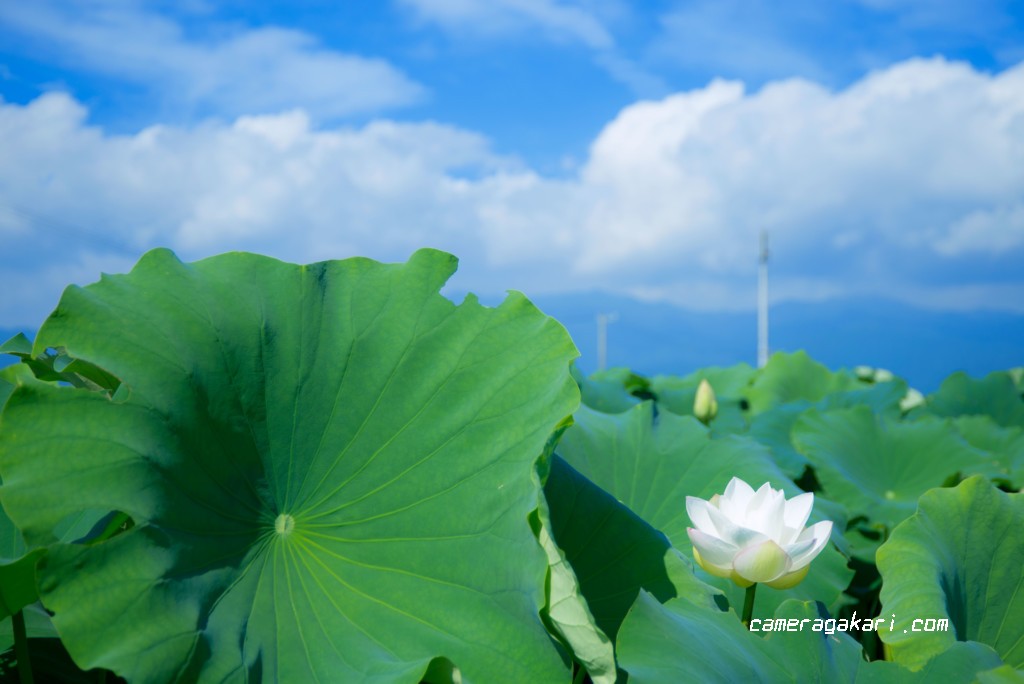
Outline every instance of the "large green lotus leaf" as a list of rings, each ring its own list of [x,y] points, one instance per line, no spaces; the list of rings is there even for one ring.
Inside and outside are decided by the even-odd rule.
[[[675,599],[663,604],[645,591],[640,593],[620,629],[616,646],[620,667],[628,673],[630,684],[665,684],[669,682],[710,682],[715,683],[748,682],[775,682],[794,681],[788,674],[788,666],[761,638],[745,629],[735,614],[700,608],[685,600]]]
[[[647,380],[633,373],[627,368],[614,368],[596,372],[585,378],[574,364],[573,375],[579,385],[583,404],[596,410],[608,413],[618,413],[628,410],[642,400],[634,395],[634,391],[644,392],[647,388]]]
[[[30,339],[23,333],[18,333],[1,344],[0,345],[0,353],[13,355],[21,357],[31,355],[32,343]]]
[[[38,638],[57,638],[58,636],[49,615],[41,605],[37,602],[24,607],[22,611],[26,625],[26,634],[29,639]],[[10,617],[0,621],[0,653],[5,652],[13,646],[14,638],[12,621]]]
[[[859,670],[868,664],[863,660],[862,647],[850,634],[833,628],[838,622],[828,622],[830,615],[813,602],[788,600],[776,609],[770,624],[765,619],[757,628],[763,637],[767,647],[775,652],[777,658],[787,666],[789,677],[795,682],[816,681],[831,682],[854,681]],[[785,620],[786,632],[773,628]]]
[[[682,377],[665,375],[655,376],[651,382],[652,389],[657,396],[659,403],[665,403],[667,408],[677,413],[683,414],[692,409],[694,395],[701,381],[706,379],[712,385],[717,397],[740,398],[744,396],[744,391],[756,374],[756,370],[745,362],[727,367],[709,367],[700,369]]]
[[[45,552],[41,547],[31,551],[14,560],[0,559],[0,619],[6,618],[39,599],[36,584],[36,564]]]
[[[46,547],[37,544],[30,550],[20,531],[6,513],[0,510],[0,619],[6,618],[27,605],[34,603],[39,599],[36,575],[36,565],[46,552]],[[70,515],[55,526],[50,542],[70,542],[85,537],[104,516],[101,511],[89,510]]]
[[[1016,427],[1000,427],[991,417],[984,415],[960,416],[953,421],[958,431],[969,444],[990,454],[993,468],[987,468],[979,474],[986,474],[998,479],[1008,480],[1017,489],[1024,488],[1024,429]]]
[[[920,670],[912,670],[893,662],[881,660],[861,663],[854,681],[858,684],[931,684],[936,681],[945,684],[971,684],[1002,663],[998,655],[987,645],[975,642],[959,642],[930,660]]]
[[[776,626],[784,619],[788,630],[767,632],[768,624],[759,625],[768,645],[776,650],[776,657],[786,664],[793,682],[855,682],[867,684],[929,684],[936,681],[952,684],[970,684],[977,674],[1002,663],[997,654],[987,645],[975,643],[963,643],[931,660],[919,671],[913,672],[893,662],[864,660],[861,645],[853,638],[853,634],[863,634],[865,620],[861,617],[858,630],[849,619],[829,622],[830,615],[809,602],[790,601],[781,605],[774,615]]]
[[[20,366],[20,363],[15,365],[6,367],[0,370],[0,409],[1,411],[6,401],[14,389],[17,383],[17,379],[20,374],[24,374],[27,370]]]
[[[47,350],[37,355],[33,354],[33,344],[22,332],[0,346],[0,353],[9,354],[19,358],[24,366],[15,366],[27,370],[38,379],[51,382],[66,382],[74,386],[96,390],[115,391],[120,383],[118,379],[107,372],[88,362],[70,357],[63,348],[57,351]]]
[[[929,396],[926,405],[927,411],[936,415],[947,417],[967,415],[988,415],[1001,426],[1015,426],[1024,428],[1024,400],[1012,376],[1007,372],[994,372],[981,379],[973,379],[961,371],[948,376],[936,393]]]
[[[1024,684],[1024,671],[1013,668],[1008,665],[1004,665],[985,672],[979,673],[975,681],[979,684]]]
[[[827,395],[816,404],[821,410],[828,410],[865,405],[869,407],[877,414],[883,414],[892,418],[900,418],[902,413],[901,402],[907,394],[907,384],[901,379],[894,379],[853,389],[831,393]]]
[[[794,479],[799,478],[809,463],[808,459],[793,447],[791,433],[792,427],[804,412],[811,407],[811,403],[805,400],[798,400],[775,406],[758,414],[751,422],[748,432],[749,436],[770,449],[776,463],[785,475]]]
[[[860,646],[850,637],[841,633],[826,634],[824,630],[812,631],[813,621],[820,617],[812,602],[785,601],[774,614],[776,618],[797,625],[804,621],[805,630],[782,633],[747,631],[734,615],[701,609],[677,599],[661,605],[648,594],[641,593],[622,626],[617,646],[621,667],[628,672],[630,684],[661,684],[665,682],[714,682],[724,684],[734,682],[853,682],[862,663]]]
[[[729,367],[712,367],[699,370],[684,377],[670,376],[656,376],[651,383],[651,388],[657,398],[658,406],[679,415],[693,415],[693,408],[697,390],[702,380],[707,380],[715,393],[718,406],[718,414],[711,423],[713,431],[725,434],[745,431],[747,427],[744,392],[756,372],[748,364],[742,363]]]
[[[920,670],[910,671],[888,661],[875,661],[866,668],[866,676],[857,679],[867,684],[886,683],[901,684],[908,682],[915,684],[930,684],[934,682],[942,682],[952,684],[965,684],[976,681],[987,672],[1000,666],[1001,661],[997,653],[989,646],[976,642],[958,642],[942,653],[928,661]]]
[[[677,596],[708,609],[715,609],[716,589],[696,579],[689,561],[670,545],[668,539],[608,493],[586,478],[556,455],[544,491],[549,504],[553,536],[574,570],[593,616],[604,633],[614,639],[623,619],[642,588],[663,601]]]
[[[100,544],[54,546],[40,565],[40,592],[69,650],[82,668],[105,666],[132,680],[418,681],[432,663],[457,667],[465,681],[555,681],[567,673],[541,619],[548,562],[527,521],[541,491],[534,464],[553,428],[578,405],[578,392],[567,371],[575,350],[564,329],[516,293],[492,310],[469,298],[457,307],[438,293],[457,265],[454,257],[431,250],[418,251],[407,264],[384,265],[362,258],[298,266],[239,252],[184,265],[165,249],[148,253],[128,275],[107,277],[86,288],[69,288],[39,333],[34,351],[56,346],[113,374],[129,389],[114,396],[72,388],[25,384],[11,394],[0,429],[4,503],[31,544],[69,513],[96,507],[127,512],[136,526]]]
[[[44,551],[38,548],[29,554],[20,532],[4,511],[0,508],[0,653],[8,650],[14,643],[12,616],[21,611],[26,623],[26,634],[31,626],[33,636],[38,636],[38,625],[34,619],[34,611],[26,607],[38,601],[35,573],[35,566]],[[16,385],[18,377],[28,371],[27,367],[19,369],[19,365],[0,369],[0,412]],[[17,337],[12,342],[19,343]]]
[[[945,684],[968,684],[978,681],[978,677],[996,667],[1002,662],[996,652],[986,645],[973,642],[957,643],[929,660],[922,669],[912,671],[887,660],[861,661],[855,681],[858,684],[931,684],[936,681]]]
[[[1024,398],[1024,366],[1019,366],[1007,370],[1006,372],[1014,383],[1019,392],[1022,394],[1022,398]]]
[[[620,666],[628,672],[630,684],[662,684],[666,682],[711,682],[725,684],[736,682],[759,682],[770,684],[781,682],[824,682],[878,684],[928,684],[935,681],[963,684],[971,683],[977,674],[1000,665],[999,657],[984,644],[959,644],[933,660],[920,672],[912,672],[892,662],[868,662],[863,659],[860,645],[849,634],[836,630],[837,622],[828,623],[828,614],[818,610],[813,602],[787,601],[775,611],[773,624],[784,624],[793,631],[768,631],[769,624],[760,624],[760,634],[746,631],[734,616],[700,609],[683,601],[673,600],[662,605],[646,593],[641,593],[622,626],[617,644]]]
[[[791,433],[793,426],[801,415],[812,406],[824,410],[847,408],[863,404],[869,406],[877,413],[883,413],[896,418],[900,415],[899,403],[906,390],[905,383],[899,380],[891,380],[859,389],[832,393],[815,403],[805,399],[793,400],[765,410],[753,417],[747,434],[770,448],[777,464],[791,478],[799,478],[810,461],[793,446]]]
[[[825,495],[842,504],[851,512],[859,512],[890,529],[914,512],[918,497],[930,488],[941,486],[950,477],[986,466],[989,462],[985,454],[965,443],[947,422],[935,419],[899,422],[874,414],[867,405],[848,409],[823,412],[813,409],[803,414],[792,429],[794,445],[812,462]]]
[[[881,591],[882,615],[894,615],[893,629],[880,634],[892,653],[894,660],[914,669],[958,641],[975,641],[991,645],[1006,663],[1017,668],[1024,668],[1024,533],[1024,494],[1005,494],[980,476],[974,476],[953,488],[935,489],[922,495],[917,513],[894,530],[889,539],[878,551],[877,564],[883,582]],[[935,620],[948,619],[948,630],[923,631],[929,623],[914,624],[914,620]]]
[[[755,376],[756,370],[744,362],[730,367],[707,367],[684,376],[658,375],[651,380],[651,388],[657,397],[657,401],[669,410],[680,415],[691,415],[696,391],[702,380],[707,380],[714,390],[717,398],[743,398],[747,387]]]
[[[834,373],[823,365],[813,360],[803,351],[792,353],[776,352],[759,372],[746,392],[752,414],[756,415],[776,405],[798,400],[819,401],[831,393],[864,388],[865,384],[858,381],[854,375],[845,371]]]
[[[708,499],[716,493],[722,493],[732,476],[738,477],[757,487],[766,482],[794,497],[800,490],[774,464],[767,449],[750,439],[738,436],[712,438],[708,430],[695,419],[664,412],[654,422],[652,403],[646,402],[625,413],[612,415],[595,412],[583,407],[575,415],[576,423],[564,434],[558,451],[573,467],[624,504],[653,527],[663,532],[675,548],[683,550],[692,558],[692,548],[686,531],[690,523],[685,507],[686,495]],[[769,614],[785,599],[820,600],[835,610],[853,574],[841,552],[829,545],[816,560],[806,580],[793,588],[785,590],[765,589],[758,605]],[[698,569],[698,577],[723,591],[733,606],[742,606],[744,591],[727,579],[713,577]],[[822,503],[816,500],[812,520],[822,519]],[[838,521],[834,531],[841,530],[846,521]]]
[[[617,673],[613,643],[597,623],[581,590],[579,581],[573,567],[567,559],[565,550],[559,547],[552,533],[553,525],[546,493],[539,497],[539,505],[530,518],[531,525],[548,558],[549,570],[547,581],[547,605],[542,613],[548,622],[551,632],[559,637],[573,657],[589,675],[594,684],[615,684]],[[562,460],[554,455],[554,448],[566,428],[572,424],[572,417],[567,417],[555,430],[546,444],[543,456],[537,463],[542,482],[549,483],[553,459]]]
[[[38,561],[44,552],[43,548],[35,548],[30,551],[20,531],[4,510],[0,508],[0,619],[6,618],[22,608],[38,600],[35,569]],[[69,541],[83,536],[100,516],[94,512],[73,514],[57,524],[53,536],[47,541]],[[33,381],[33,374],[27,365],[19,363],[0,370],[0,410],[19,382]]]
[[[597,624],[581,591],[578,580],[572,567],[550,533],[550,520],[546,503],[542,500],[536,520],[535,530],[539,540],[547,555],[550,567],[548,582],[548,602],[545,615],[551,623],[551,630],[563,640],[567,649],[586,671],[594,684],[613,684],[616,680],[616,669],[613,645],[609,638]]]

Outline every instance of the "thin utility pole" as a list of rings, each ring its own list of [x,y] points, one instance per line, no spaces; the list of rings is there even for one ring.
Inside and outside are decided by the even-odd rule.
[[[758,292],[758,339],[757,362],[760,369],[767,364],[769,354],[768,331],[768,276],[769,240],[767,231],[761,231],[760,238],[759,273]]]
[[[605,370],[607,363],[607,328],[609,323],[614,322],[617,318],[617,313],[599,313],[597,316],[597,348],[598,370]]]

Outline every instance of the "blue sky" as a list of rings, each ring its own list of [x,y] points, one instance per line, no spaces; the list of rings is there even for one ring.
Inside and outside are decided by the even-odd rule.
[[[147,248],[167,245],[189,260],[240,248],[301,262],[358,255],[402,261],[420,245],[446,249],[463,260],[452,287],[492,296],[512,288],[534,295],[599,290],[704,310],[752,310],[758,232],[770,230],[773,247],[773,301],[827,301],[832,298],[887,298],[937,310],[1024,312],[1024,5],[1007,0],[674,1],[631,3],[615,0],[401,0],[279,3],[104,0],[69,2],[0,3],[0,327],[36,327],[55,304],[64,284],[93,282],[101,272],[125,272]]]

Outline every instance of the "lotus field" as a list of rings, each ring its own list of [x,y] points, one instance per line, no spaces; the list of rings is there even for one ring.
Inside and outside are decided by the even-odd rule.
[[[130,273],[67,289],[33,341],[20,334],[0,347],[19,361],[0,372],[0,602],[5,673],[14,681],[494,683],[861,682],[1024,682],[1024,384],[1020,368],[975,379],[956,372],[927,397],[884,370],[828,370],[802,353],[776,353],[765,367],[708,368],[684,377],[642,377],[622,368],[584,376],[572,365],[578,351],[564,328],[516,292],[491,309],[470,296],[457,305],[439,294],[458,262],[446,253],[422,249],[402,265],[357,258],[299,266],[240,252],[184,264],[166,249],[147,253]]]

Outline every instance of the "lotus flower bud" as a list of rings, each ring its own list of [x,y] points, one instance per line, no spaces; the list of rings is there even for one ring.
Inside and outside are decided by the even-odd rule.
[[[706,425],[717,416],[718,405],[715,394],[711,385],[706,379],[702,379],[698,387],[693,406],[693,413],[696,418]]]
[[[874,370],[873,381],[876,383],[888,382],[894,380],[895,376],[890,370],[879,368]]]
[[[711,575],[730,578],[741,587],[763,582],[776,589],[787,589],[801,582],[807,574],[811,562],[830,540],[832,521],[823,521],[804,528],[813,506],[813,493],[803,493],[787,501],[783,491],[772,489],[768,482],[755,491],[744,481],[733,477],[722,496],[717,495],[709,501],[690,496],[686,496],[686,509],[695,527],[686,529],[694,548],[694,560]]]
[[[926,403],[925,397],[917,389],[909,388],[907,392],[900,402],[900,410],[905,413],[913,409]]]

